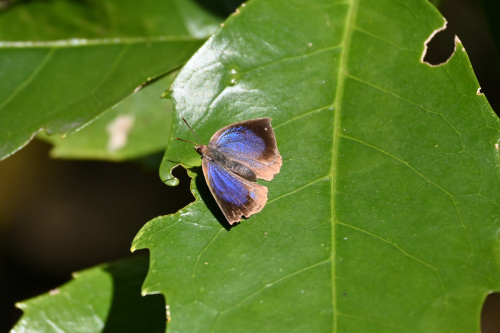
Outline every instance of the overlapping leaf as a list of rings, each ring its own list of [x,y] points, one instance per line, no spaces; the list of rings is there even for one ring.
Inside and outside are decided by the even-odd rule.
[[[74,279],[66,284],[44,295],[16,304],[23,310],[24,315],[11,332],[130,332],[134,331],[165,332],[165,322],[164,301],[161,296],[145,297],[140,296],[140,286],[147,269],[147,257],[139,257],[110,264],[102,265],[74,274]]]
[[[81,127],[132,93],[135,89],[148,80],[169,72],[181,66],[201,44],[202,39],[197,39],[213,30],[216,19],[206,12],[194,1],[144,1],[140,3],[133,1],[88,1],[84,3],[57,0],[49,3],[36,1],[25,4],[17,4],[0,15],[0,130],[0,159],[7,157],[25,145],[36,132],[43,128],[50,133],[65,133]],[[21,25],[24,29],[12,29]]]
[[[55,145],[51,152],[51,156],[59,158],[80,158],[114,160],[121,160],[135,158],[162,151],[167,144],[172,124],[173,110],[172,102],[167,99],[160,99],[161,95],[170,84],[175,75],[171,74],[159,80],[153,84],[126,98],[115,107],[107,112],[87,126],[77,132],[73,132],[63,137],[38,134],[42,139],[47,140]]]
[[[179,118],[185,116],[205,143],[218,128],[238,120],[272,116],[279,149],[284,159],[282,171],[268,186],[270,199],[263,211],[227,231],[216,205],[208,193],[199,166],[199,157],[188,144],[171,139],[161,170],[165,182],[175,184],[169,169],[181,162],[195,178],[193,188],[197,201],[174,215],[151,220],[136,237],[133,248],[150,248],[152,264],[143,290],[165,294],[173,317],[168,331],[177,332],[478,332],[480,307],[488,291],[499,290],[498,234],[500,217],[498,168],[500,123],[482,95],[461,42],[456,43],[457,50],[447,63],[434,68],[421,61],[429,36],[445,24],[439,13],[425,0],[400,1],[392,0],[313,1],[255,0],[242,7],[189,61],[174,83],[172,95],[178,112],[175,136],[190,139],[192,135]]]

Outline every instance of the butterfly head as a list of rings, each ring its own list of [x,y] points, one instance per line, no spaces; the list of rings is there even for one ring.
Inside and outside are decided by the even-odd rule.
[[[197,146],[195,146],[193,147],[199,155],[203,156],[204,154],[205,149],[203,149],[207,146],[201,145]]]

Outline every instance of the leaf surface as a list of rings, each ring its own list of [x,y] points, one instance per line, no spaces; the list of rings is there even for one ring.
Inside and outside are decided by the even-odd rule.
[[[119,104],[79,131],[74,131],[63,137],[56,135],[48,136],[41,133],[37,136],[50,142],[55,146],[50,153],[52,157],[61,158],[84,159],[97,159],[119,161],[127,159],[134,159],[164,150],[170,137],[170,130],[172,125],[173,107],[171,100],[160,98],[166,87],[170,86],[175,73],[162,78],[123,100]]]
[[[499,199],[499,121],[483,95],[477,93],[479,87],[462,44],[457,40],[455,53],[445,65],[433,67],[421,61],[428,38],[444,25],[444,19],[428,1],[364,0],[343,1],[319,0],[307,1],[255,0],[240,8],[182,69],[173,85],[173,98],[178,114],[174,121],[174,131],[160,171],[165,182],[175,185],[170,169],[181,162],[194,178],[192,188],[197,200],[176,214],[151,220],[136,236],[132,249],[149,248],[151,256],[151,267],[143,288],[146,293],[163,292],[171,311],[170,332],[479,332],[479,311],[488,292],[500,290],[499,249],[500,212]],[[284,166],[272,182],[260,182],[269,187],[269,201],[262,211],[228,230],[202,176],[199,157],[189,145],[173,138],[195,139],[179,117],[185,117],[205,144],[218,129],[235,121],[271,116]]]
[[[66,133],[83,126],[117,103],[131,94],[146,81],[172,71],[182,65],[202,43],[204,37],[214,29],[216,18],[203,11],[196,2],[172,0],[159,2],[150,0],[141,2],[111,0],[105,1],[71,2],[58,0],[50,3],[38,1],[15,5],[0,16],[0,111],[0,159],[7,157],[25,145],[35,133],[44,128],[49,133]],[[18,26],[24,22],[25,29],[12,29],[8,27]],[[190,11],[192,16],[185,17]]]
[[[138,257],[109,264],[105,264],[76,273],[70,282],[43,295],[18,303],[17,305],[24,313],[11,332],[165,332],[165,304],[162,296],[152,296],[142,297],[140,293],[140,287],[147,270],[147,257]]]

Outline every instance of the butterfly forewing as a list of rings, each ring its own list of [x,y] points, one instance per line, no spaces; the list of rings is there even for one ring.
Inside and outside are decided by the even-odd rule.
[[[266,180],[272,180],[275,174],[279,173],[282,163],[282,159],[278,151],[275,136],[271,124],[271,118],[260,118],[236,123],[225,127],[216,132],[210,141],[209,147],[214,149],[222,153],[228,158],[245,165],[254,171],[257,177]]]

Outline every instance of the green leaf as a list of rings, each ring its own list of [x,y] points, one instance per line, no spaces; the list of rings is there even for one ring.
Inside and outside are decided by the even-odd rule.
[[[12,332],[138,332],[165,332],[165,304],[162,296],[152,296],[142,297],[140,293],[140,287],[147,270],[147,257],[140,256],[136,258],[125,260],[111,264],[102,265],[73,274],[74,279],[64,285],[38,297],[18,303],[17,306],[23,310],[24,314],[15,326]]]
[[[65,0],[50,0],[48,1],[25,1],[1,12],[0,29],[0,40],[7,41],[46,41],[76,38],[87,38],[91,39],[129,37],[160,36],[193,36],[205,38],[214,32],[220,23],[220,19],[206,10],[195,1],[191,0],[165,0],[161,1],[149,0],[141,1],[140,5],[134,0],[82,0],[77,2]],[[21,23],[24,29],[11,29]]]
[[[153,219],[137,234],[132,249],[149,248],[152,264],[143,288],[146,293],[163,292],[171,311],[170,332],[479,332],[479,314],[483,300],[491,290],[500,290],[500,241],[499,152],[500,124],[479,87],[462,44],[457,40],[455,53],[445,65],[433,67],[421,61],[428,39],[445,21],[427,0],[314,1],[255,0],[240,8],[182,69],[173,85],[173,98],[179,115],[174,119],[174,131],[161,168],[162,179],[174,185],[169,169],[180,162],[194,175],[193,190],[197,200],[175,215]],[[218,209],[208,192],[200,170],[201,160],[187,143],[175,141],[174,137],[194,139],[179,117],[185,116],[205,144],[217,129],[239,120],[271,116],[284,166],[272,182],[260,182],[269,187],[269,201],[262,211],[227,231]]]
[[[159,80],[125,99],[112,109],[107,111],[103,115],[81,130],[70,133],[66,136],[62,137],[56,135],[52,136],[43,135],[39,137],[52,143],[54,147],[51,151],[51,156],[59,158],[79,158],[113,160],[133,159],[161,151],[165,148],[170,137],[170,130],[172,125],[173,107],[171,100],[161,99],[161,95],[175,77],[175,73]]]
[[[7,157],[25,145],[35,133],[44,128],[49,133],[67,133],[84,125],[131,94],[146,81],[172,71],[181,66],[203,42],[199,37],[213,31],[215,18],[204,12],[193,0],[187,1],[172,0],[160,2],[151,0],[142,2],[110,0],[102,2],[90,1],[86,4],[58,0],[49,3],[38,1],[15,5],[0,17],[0,77],[0,159]],[[26,29],[10,29],[26,21]],[[191,10],[193,15],[186,19],[186,13]]]

